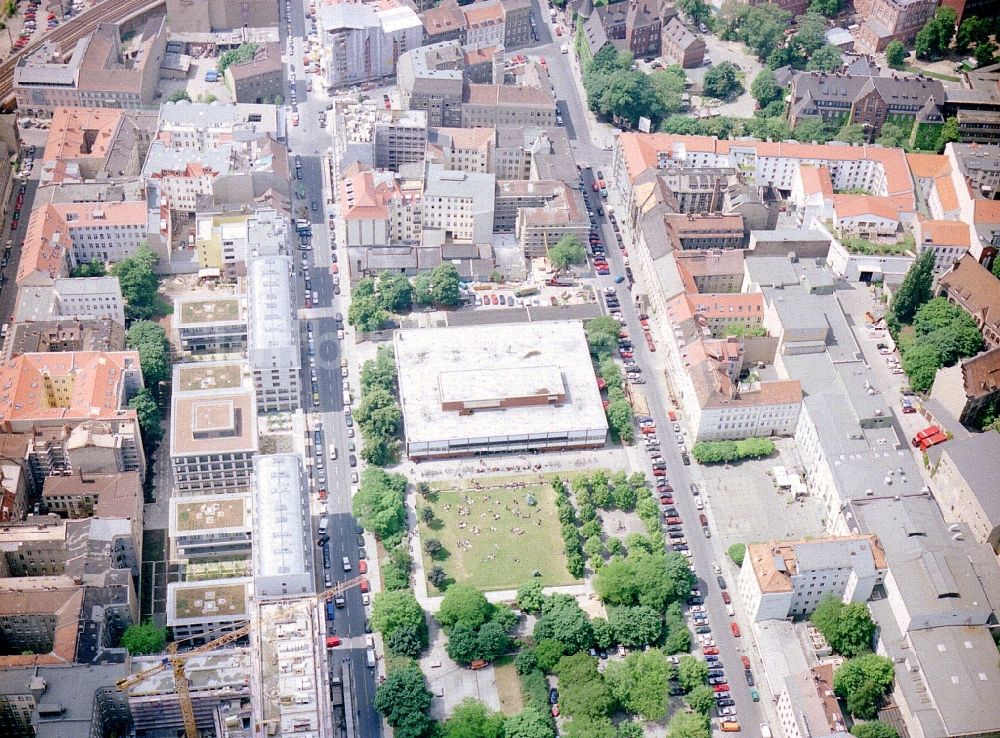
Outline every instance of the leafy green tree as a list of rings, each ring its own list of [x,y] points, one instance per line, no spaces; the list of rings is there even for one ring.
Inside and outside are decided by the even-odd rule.
[[[567,235],[562,238],[552,247],[548,251],[548,258],[553,267],[559,270],[563,270],[574,264],[580,264],[586,262],[586,251],[579,239],[571,235]]]
[[[939,59],[946,53],[955,34],[955,26],[957,15],[955,9],[943,6],[937,9],[933,18],[929,20],[917,34],[915,41],[915,52],[917,57],[923,59]]]
[[[711,9],[704,0],[678,0],[677,7],[684,15],[694,23],[703,23],[711,18]]]
[[[252,60],[258,47],[256,43],[251,42],[242,44],[234,50],[227,51],[220,55],[219,60],[216,66],[220,77],[230,65],[244,63]]]
[[[135,410],[144,441],[149,446],[155,446],[163,437],[162,416],[158,405],[152,394],[148,388],[144,388],[129,400],[129,407]]]
[[[623,69],[612,73],[604,84],[598,105],[599,111],[606,115],[629,121],[632,125],[636,125],[640,117],[645,116],[654,121],[661,120],[664,114],[657,92],[648,76],[642,72],[629,69]]]
[[[793,37],[793,41],[803,59],[808,59],[826,44],[826,20],[820,15],[813,13],[808,13],[796,18],[796,31]]]
[[[609,621],[605,618],[598,617],[591,620],[591,624],[594,636],[594,642],[597,647],[603,649],[607,649],[612,647],[616,643],[614,631]]]
[[[849,660],[836,670],[833,681],[834,691],[838,696],[846,700],[848,710],[855,718],[870,719],[876,715],[878,706],[883,696],[889,692],[894,680],[894,666],[890,659],[872,653],[868,653]]]
[[[391,636],[397,629],[408,628],[426,632],[426,626],[424,612],[412,592],[405,590],[381,592],[376,594],[372,603],[370,621],[373,629],[382,634],[385,639]]]
[[[806,64],[806,71],[813,72],[835,72],[844,65],[844,56],[837,47],[831,44],[827,44],[817,49],[813,52]]]
[[[447,629],[448,637],[446,648],[449,658],[460,664],[467,665],[479,657],[479,641],[477,632],[471,627],[463,623],[459,623]]]
[[[964,19],[958,29],[955,41],[956,50],[960,52],[967,50],[989,40],[993,30],[989,21],[983,18],[972,16]]]
[[[679,711],[674,714],[667,727],[667,738],[710,738],[711,734],[707,717],[701,714]]]
[[[401,410],[394,396],[384,389],[374,388],[364,394],[354,414],[354,416],[363,434],[380,439],[392,439],[398,434],[402,417]]]
[[[880,134],[876,139],[876,143],[891,148],[905,148],[908,143],[909,137],[909,132],[903,126],[893,123],[887,122],[883,124]]]
[[[663,69],[654,71],[649,75],[651,83],[665,114],[671,114],[679,112],[684,106],[683,97],[686,86],[686,74],[680,66],[672,65]]]
[[[752,95],[756,100],[760,108],[765,108],[771,103],[780,100],[783,95],[783,91],[779,84],[773,71],[768,67],[763,67],[754,80],[750,89]]]
[[[456,706],[448,720],[441,726],[440,738],[503,738],[503,728],[504,720],[503,716],[490,710],[486,705],[472,698],[468,698]]]
[[[841,8],[841,4],[840,0],[811,0],[808,7],[808,12],[822,15],[831,18],[835,17],[839,13]]]
[[[552,638],[548,638],[538,641],[536,636],[536,646],[534,650],[538,666],[544,673],[551,673],[555,666],[565,653],[565,647],[563,643]]]
[[[617,738],[617,732],[609,717],[576,716],[561,727],[561,734],[563,738]]]
[[[867,142],[867,135],[863,126],[856,124],[845,124],[836,135],[836,140],[855,145],[862,144]]]
[[[526,612],[540,612],[545,599],[542,582],[538,580],[531,580],[522,585],[517,591],[515,602],[520,609]]]
[[[431,282],[433,302],[443,306],[453,307],[458,304],[460,297],[459,285],[461,280],[456,267],[450,262],[445,262],[434,268],[431,273]]]
[[[435,616],[438,621],[446,628],[460,623],[473,629],[477,629],[488,620],[492,611],[492,606],[487,600],[481,591],[468,584],[456,584],[448,589]]]
[[[377,687],[374,706],[394,729],[394,735],[398,738],[421,738],[431,726],[431,720],[428,713],[432,700],[432,695],[425,685],[424,678],[419,666],[412,664],[388,672],[385,681]]]
[[[576,653],[562,657],[554,670],[559,679],[561,712],[570,717],[584,716],[593,718],[607,716],[612,712],[616,702],[597,665],[597,660],[586,653]]]
[[[731,62],[725,61],[712,67],[705,75],[703,83],[703,91],[706,96],[712,97],[722,100],[729,100],[735,98],[744,91],[740,82],[738,72]]]
[[[591,353],[597,356],[610,356],[616,349],[621,328],[615,319],[609,316],[604,316],[588,321],[585,325],[585,330]]]
[[[1000,280],[1000,258],[994,258],[991,268],[992,274]]]
[[[618,725],[618,733],[617,738],[644,738],[645,732],[640,724],[633,722],[623,722]]]
[[[520,651],[515,657],[514,662],[516,671],[520,675],[526,675],[538,669],[538,663],[533,649],[525,648]]]
[[[684,557],[674,552],[647,554],[641,550],[633,549],[626,558],[610,561],[597,572],[594,579],[594,588],[605,604],[614,606],[645,605],[657,611],[662,610],[668,603],[686,597],[694,579]]]
[[[170,367],[169,344],[164,329],[157,323],[147,320],[138,320],[132,324],[126,335],[126,344],[128,348],[138,352],[143,375],[144,383],[154,395],[158,395],[159,385],[168,379],[170,374]]]
[[[72,270],[71,277],[77,278],[98,277],[106,276],[107,271],[104,263],[95,259],[89,262],[81,264]]]
[[[902,366],[908,378],[911,388],[918,392],[926,392],[931,388],[937,371],[943,364],[941,353],[937,346],[932,343],[922,342],[907,349],[903,355]]]
[[[616,641],[628,647],[639,647],[654,643],[661,637],[663,626],[659,614],[651,608],[642,606],[624,606],[615,608],[611,613],[609,622]]]
[[[512,641],[500,624],[491,621],[484,624],[479,630],[477,635],[478,647],[478,657],[487,661],[493,661],[506,653],[511,647]]]
[[[363,297],[374,297],[376,293],[376,284],[374,279],[370,277],[367,277],[362,279],[357,283],[352,292],[354,298]]]
[[[877,720],[855,723],[851,728],[851,733],[857,738],[898,738],[898,733],[891,725]]]
[[[705,684],[700,684],[693,689],[685,696],[685,700],[692,709],[705,715],[709,715],[716,702],[715,698],[715,694],[711,687]]]
[[[767,60],[783,42],[785,30],[789,27],[791,19],[790,13],[772,6],[751,6],[747,4],[729,4],[722,9],[722,13],[716,20],[716,30],[723,39],[730,40],[740,40],[750,48],[760,60]]]
[[[554,738],[555,734],[551,719],[538,708],[533,706],[526,708],[519,713],[507,719],[504,724],[503,738]]]
[[[118,278],[121,292],[126,304],[125,309],[126,317],[132,320],[146,319],[154,316],[158,309],[158,279],[152,268],[159,259],[143,242],[133,255],[113,265],[109,273]]]
[[[918,308],[930,299],[933,277],[934,249],[927,249],[918,256],[908,270],[900,286],[893,296],[889,308],[887,319],[892,329],[898,330],[900,325],[910,323]]]
[[[385,640],[388,650],[394,655],[409,658],[418,658],[426,646],[426,629],[407,626],[395,629]]]
[[[534,636],[536,643],[546,639],[552,639],[558,641],[563,645],[564,653],[573,653],[591,648],[593,641],[593,632],[586,615],[573,597],[559,593],[548,597],[543,605],[542,614],[535,625]],[[541,665],[541,655],[537,653],[539,647],[535,648]]]
[[[814,142],[821,143],[825,143],[832,139],[835,131],[831,131],[828,123],[819,118],[813,118],[802,121],[793,130],[793,137],[798,141],[806,143]]]
[[[666,715],[669,683],[673,668],[660,649],[651,649],[647,651],[634,651],[628,654],[623,661],[609,663],[605,671],[605,680],[609,686],[614,697],[625,711],[638,715],[648,721],[662,720]]]
[[[402,313],[411,310],[413,299],[413,288],[408,278],[403,274],[384,272],[379,276],[378,285],[378,296],[382,307],[387,311],[395,313]]]
[[[631,406],[625,399],[619,399],[611,402],[606,412],[609,425],[616,436],[624,443],[631,443],[634,437],[634,426]]]
[[[170,102],[175,102],[184,101],[191,102],[191,98],[189,94],[186,90],[177,90],[169,95],[167,99],[169,103]]]
[[[997,45],[990,41],[985,41],[976,45],[973,55],[979,68],[989,66],[994,63],[997,50]]]
[[[889,66],[894,69],[902,69],[905,63],[907,52],[903,43],[898,40],[893,40],[887,46],[885,50],[886,59]]]
[[[708,677],[708,666],[707,662],[689,655],[685,655],[680,658],[678,666],[678,680],[681,686],[685,691],[689,692],[693,690],[698,686],[706,684]]]
[[[741,543],[734,543],[727,549],[727,553],[731,560],[739,567],[741,567],[746,553],[746,545]]]
[[[875,629],[875,625],[867,608],[863,603],[854,602],[846,604],[832,596],[826,596],[820,602],[809,619],[824,636],[834,651],[849,658],[871,651]]]
[[[365,333],[377,331],[383,327],[389,318],[389,314],[381,305],[377,297],[373,296],[354,296],[348,311],[348,322],[359,331]]]
[[[937,148],[939,151],[943,150],[947,143],[960,141],[960,134],[958,128],[958,122],[956,117],[948,117],[941,129],[941,131]]]
[[[352,500],[352,511],[354,516],[366,530],[373,532],[379,539],[386,540],[401,533],[405,528],[405,509],[404,502],[407,483],[407,478],[399,474],[390,474],[376,467],[367,467],[362,474],[359,491]]]
[[[667,607],[665,615],[665,623],[667,634],[662,650],[669,654],[683,654],[688,652],[691,647],[692,638],[679,603],[674,602]]]
[[[126,629],[121,638],[121,645],[127,649],[131,655],[151,654],[162,652],[166,642],[167,632],[165,628],[158,627],[150,620],[146,620],[144,623],[131,625]]]
[[[360,374],[361,389],[363,394],[379,387],[390,394],[395,394],[397,381],[397,373],[393,350],[390,346],[380,346],[377,351],[375,359],[368,359],[362,366]]]

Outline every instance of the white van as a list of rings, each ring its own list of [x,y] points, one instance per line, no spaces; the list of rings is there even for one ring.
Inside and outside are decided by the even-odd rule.
[[[318,531],[320,535],[324,535],[327,531],[328,525],[328,519],[325,515],[321,520],[319,526]]]
[[[726,605],[726,609],[728,617],[735,617],[735,612],[732,606],[733,605]]]
[[[344,556],[342,560],[343,566],[344,571],[351,571],[352,566],[348,557]]]
[[[376,664],[376,656],[375,652],[373,648],[368,648],[366,651],[366,665],[370,668],[375,668]]]

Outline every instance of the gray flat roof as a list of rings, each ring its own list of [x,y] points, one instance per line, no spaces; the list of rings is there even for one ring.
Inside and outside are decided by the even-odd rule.
[[[292,259],[287,256],[268,256],[253,259],[250,264],[248,277],[249,285],[249,336],[251,351],[266,349],[270,351],[286,350],[298,357],[298,328],[294,318],[291,297],[291,281]]]
[[[979,434],[973,434],[966,440],[953,440],[942,447],[942,455],[947,454],[961,474],[970,490],[984,510],[990,525],[994,526],[1000,523],[1000,488],[997,483],[995,466],[987,461],[1000,459],[1000,433],[990,431]]]
[[[300,458],[292,454],[257,455],[254,461],[255,528],[254,533],[254,575],[261,577],[294,576],[308,571],[305,558],[306,534],[309,523],[302,510],[302,468]]]
[[[396,331],[395,346],[407,442],[425,442],[494,436],[516,436],[557,431],[582,431],[607,428],[607,423],[596,382],[582,324],[576,320],[492,325],[488,331],[479,326],[470,326]],[[442,409],[442,381],[461,372],[483,371],[483,383],[493,383],[493,395],[509,395],[510,387],[499,387],[509,371],[519,387],[553,381],[558,374],[567,397],[563,405],[537,405],[484,410],[465,415]]]

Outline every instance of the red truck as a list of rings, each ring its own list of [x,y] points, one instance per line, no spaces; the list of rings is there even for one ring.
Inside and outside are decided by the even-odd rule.
[[[918,432],[911,440],[913,447],[920,448],[923,440],[941,432],[940,426],[932,425]]]
[[[925,451],[933,446],[944,442],[948,440],[947,434],[940,430],[939,432],[927,437],[923,438],[920,443],[920,450]]]

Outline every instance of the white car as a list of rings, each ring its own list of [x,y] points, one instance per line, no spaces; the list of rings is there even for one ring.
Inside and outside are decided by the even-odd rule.
[[[342,377],[347,377],[349,372],[347,367],[342,367],[341,369]]]
[[[713,570],[715,574],[720,575],[721,575],[722,571],[721,568],[718,563],[713,563]]]

